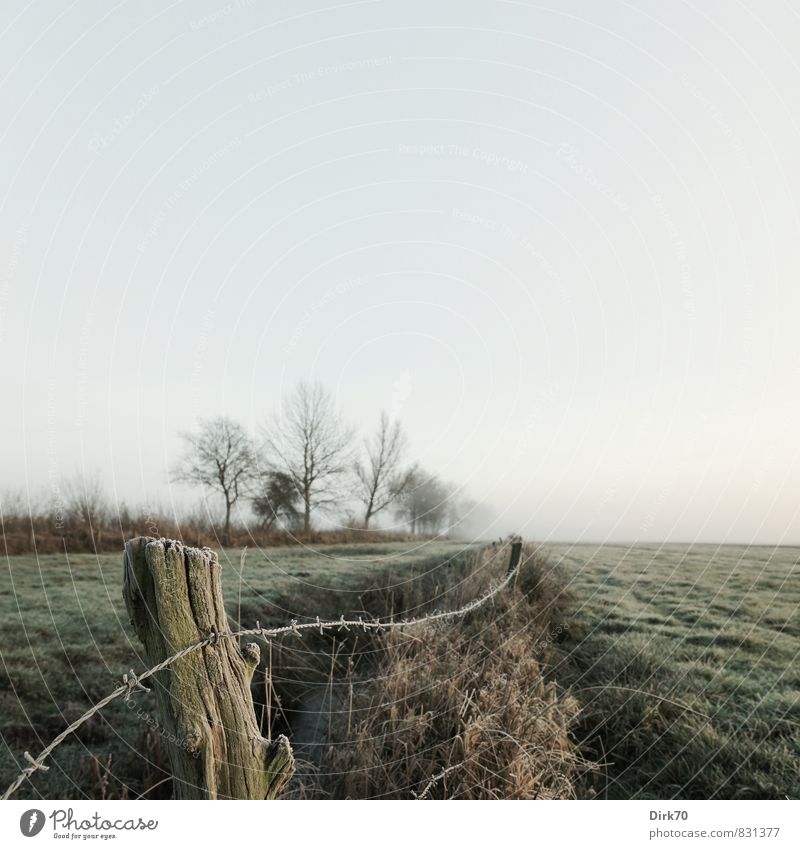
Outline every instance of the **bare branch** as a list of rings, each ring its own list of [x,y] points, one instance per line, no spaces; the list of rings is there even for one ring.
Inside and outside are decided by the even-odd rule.
[[[365,440],[365,459],[357,462],[354,469],[357,480],[356,496],[364,505],[364,525],[368,528],[371,518],[400,498],[409,486],[413,477],[413,468],[401,469],[402,460],[407,446],[407,438],[399,422],[392,422],[386,412],[382,412],[377,430],[370,439]]]
[[[304,531],[310,531],[312,511],[336,502],[340,497],[340,484],[352,465],[353,430],[342,421],[330,395],[319,382],[309,383],[301,382],[285,401],[278,416],[265,427],[265,447],[272,469],[289,475],[302,501]]]

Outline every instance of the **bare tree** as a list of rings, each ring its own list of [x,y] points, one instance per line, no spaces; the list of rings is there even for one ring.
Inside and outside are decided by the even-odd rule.
[[[225,517],[222,543],[227,546],[230,541],[230,524],[232,508],[242,496],[247,493],[256,473],[256,459],[252,441],[241,424],[224,417],[218,417],[201,421],[197,432],[180,434],[186,445],[184,453],[174,468],[172,474],[172,480],[205,486],[223,495],[225,506]]]
[[[69,517],[75,522],[83,526],[93,534],[99,531],[103,525],[109,521],[111,512],[106,495],[98,475],[84,475],[78,474],[73,478],[64,482],[61,487],[66,499],[66,506]]]
[[[276,470],[285,472],[290,476],[302,502],[303,528],[306,533],[311,529],[311,514],[314,509],[325,509],[340,499],[339,485],[352,465],[353,430],[343,423],[330,395],[320,383],[301,382],[289,396],[275,420],[266,428],[265,443],[270,464]]]
[[[447,524],[448,528],[448,536],[460,539],[483,539],[487,537],[496,519],[494,512],[487,503],[477,501],[465,496],[459,497],[454,494],[458,492],[458,487],[452,486],[451,506],[448,510]]]
[[[85,540],[95,551],[102,543],[104,530],[110,521],[113,513],[98,474],[86,475],[78,473],[72,478],[63,482],[57,491],[64,494],[59,496],[58,503],[54,504],[56,515],[55,528],[63,528],[64,514],[73,530],[78,530],[85,535]],[[59,507],[63,507],[64,512],[61,513]]]
[[[371,518],[383,510],[402,496],[413,479],[414,467],[402,468],[403,456],[407,446],[407,439],[399,421],[392,422],[386,412],[382,412],[377,430],[370,439],[365,440],[365,459],[355,463],[355,473],[358,482],[356,496],[364,505],[364,527],[368,529]]]
[[[409,523],[411,533],[438,533],[447,517],[450,490],[434,475],[415,469],[399,503],[397,515]]]

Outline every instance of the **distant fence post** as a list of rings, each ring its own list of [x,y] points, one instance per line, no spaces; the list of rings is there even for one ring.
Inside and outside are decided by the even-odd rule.
[[[507,570],[507,576],[514,572],[514,570],[518,568],[520,562],[523,543],[521,537],[518,536],[513,538],[511,545],[511,551],[510,558]]]
[[[177,799],[275,799],[293,774],[294,762],[288,740],[282,736],[271,744],[260,735],[249,685],[260,658],[259,645],[250,642],[242,651],[234,640],[222,639],[180,658],[151,677],[172,768]],[[223,603],[219,564],[216,554],[208,549],[189,548],[178,542],[140,537],[128,541],[125,546],[123,595],[128,613],[144,648],[147,661],[152,667],[188,646],[229,630]]]

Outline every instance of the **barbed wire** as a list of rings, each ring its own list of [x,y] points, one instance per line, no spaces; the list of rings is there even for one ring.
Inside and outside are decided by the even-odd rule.
[[[352,629],[378,633],[409,628],[444,620],[460,618],[477,609],[493,599],[512,582],[527,558],[520,562],[484,594],[454,610],[438,611],[415,618],[383,621],[379,618],[365,619],[361,616],[355,619],[346,619],[343,613],[338,619],[322,621],[318,615],[314,621],[302,623],[293,618],[289,625],[272,628],[262,628],[258,619],[254,628],[223,632],[210,632],[205,639],[190,645],[137,676],[132,669],[123,675],[122,684],[90,708],[60,733],[34,758],[27,750],[23,754],[24,759],[29,763],[9,786],[0,799],[8,800],[25,781],[38,771],[48,771],[49,767],[44,762],[61,743],[82,725],[112,702],[124,695],[127,700],[134,691],[149,692],[150,688],[144,686],[143,682],[182,658],[203,648],[216,645],[220,640],[235,640],[249,636],[259,636],[267,640],[287,635],[302,637],[306,631],[318,630],[320,634],[333,630],[348,631]],[[506,545],[500,545],[490,558],[489,562],[493,561]]]

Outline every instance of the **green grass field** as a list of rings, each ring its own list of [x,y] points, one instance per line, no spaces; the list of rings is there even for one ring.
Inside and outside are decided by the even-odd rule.
[[[561,687],[569,687],[583,707],[577,736],[586,757],[604,764],[593,789],[608,798],[775,798],[800,797],[800,614],[797,548],[550,545],[546,550],[574,599],[564,615],[569,634],[552,674]],[[0,730],[4,744],[0,758],[0,782],[4,787],[15,775],[24,749],[36,753],[70,722],[119,683],[123,671],[145,668],[121,601],[121,555],[8,557],[0,581]],[[245,626],[357,612],[368,606],[369,590],[395,588],[398,598],[424,574],[439,584],[439,569],[463,550],[455,543],[425,543],[411,550],[408,543],[250,550],[239,582],[240,552],[226,552],[222,558],[224,591],[231,626],[236,625],[241,585],[241,622]],[[79,798],[169,794],[164,749],[152,723],[152,696],[140,696],[135,711],[117,701],[57,750],[50,769],[19,789],[20,797]]]
[[[0,727],[3,743],[0,755],[0,783],[4,789],[16,774],[24,749],[36,754],[71,721],[120,683],[123,672],[146,668],[122,602],[122,559],[121,555],[76,555],[12,556],[5,561],[0,582]],[[361,595],[377,585],[402,587],[458,555],[463,548],[455,543],[422,542],[416,547],[403,543],[319,546],[312,550],[301,547],[248,550],[241,582],[241,622],[249,628],[259,619],[264,625],[362,611]],[[161,779],[162,747],[149,719],[153,714],[152,695],[144,695],[134,712],[119,699],[56,750],[47,773],[41,772],[18,792],[19,797],[79,798],[103,793],[137,795]],[[240,592],[240,551],[223,552],[223,589],[230,625],[236,625]]]
[[[605,793],[612,798],[800,798],[800,549],[726,546],[559,546],[547,547],[552,561],[562,567],[574,597],[567,661],[554,674],[562,685],[570,684],[585,708],[581,733],[596,757],[608,763]]]

